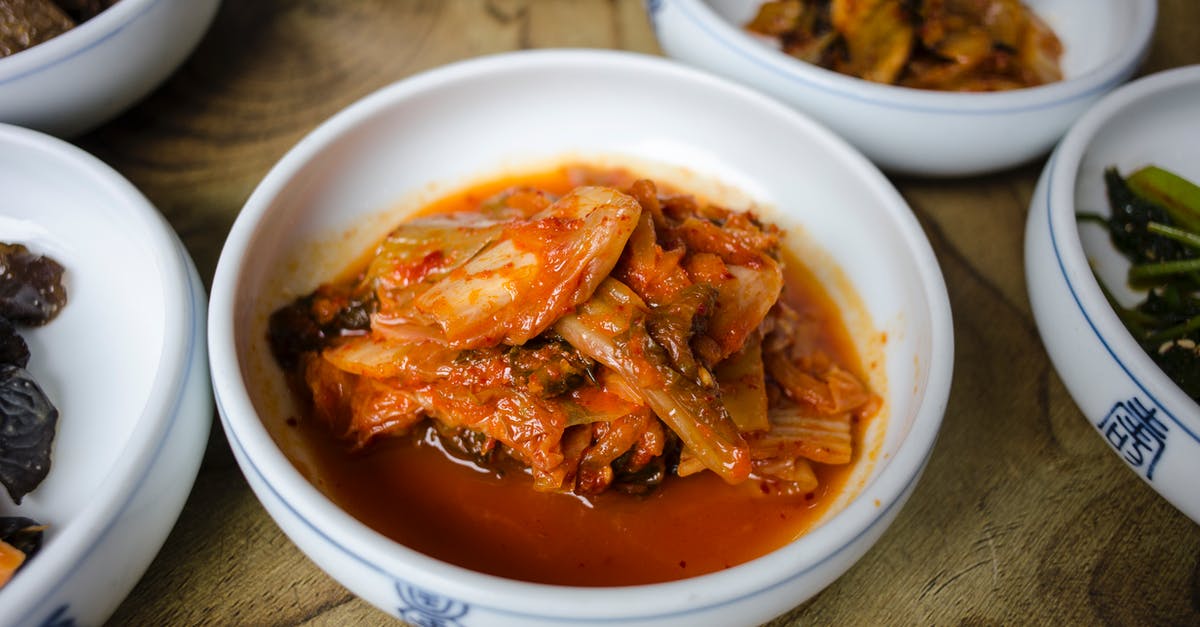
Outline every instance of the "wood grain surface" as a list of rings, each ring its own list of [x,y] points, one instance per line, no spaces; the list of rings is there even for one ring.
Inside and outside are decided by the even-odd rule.
[[[1122,465],[1082,417],[1053,371],[1037,335],[1023,281],[1023,228],[1040,161],[1011,171],[963,180],[894,179],[933,243],[948,284],[957,341],[953,388],[941,435],[923,479],[894,524],[857,565],[819,595],[771,624],[1200,624],[1200,527],[1179,513]],[[206,282],[210,281],[225,237],[241,206],[268,168],[315,125],[354,100],[388,83],[455,60],[512,49],[575,46],[659,52],[640,0],[228,0],[196,53],[163,87],[122,117],[76,142],[122,172],[155,203],[182,237]],[[216,422],[196,485],[175,529],[151,567],[111,619],[111,625],[393,625],[392,619],[357,598],[318,569],[284,536],[250,492]],[[1200,62],[1200,1],[1161,0],[1157,39],[1142,72]]]

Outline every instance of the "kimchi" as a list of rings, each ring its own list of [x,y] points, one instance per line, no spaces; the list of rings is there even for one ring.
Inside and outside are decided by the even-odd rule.
[[[714,473],[729,484],[749,484],[768,494],[807,494],[818,486],[813,464],[845,465],[854,458],[854,425],[877,411],[881,403],[851,367],[825,352],[803,317],[779,298],[786,288],[780,229],[748,211],[730,210],[631,176],[579,169],[579,184],[558,193],[531,185],[514,185],[446,212],[434,207],[396,226],[351,278],[328,283],[274,312],[268,325],[272,349],[317,423],[352,449],[366,451],[379,439],[430,432],[442,448],[486,468],[521,468],[536,490],[592,496],[609,490],[644,494],[666,481],[696,473]]]
[[[774,0],[762,4],[746,29],[777,40],[783,51],[799,59],[845,74],[876,82],[926,89],[954,91],[995,91],[1035,86],[1063,79],[1059,61],[1064,47],[1054,32],[1019,0]]]

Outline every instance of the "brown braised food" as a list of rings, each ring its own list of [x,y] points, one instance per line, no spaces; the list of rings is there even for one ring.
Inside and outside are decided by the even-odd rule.
[[[0,57],[8,56],[29,48],[62,34],[96,15],[118,0],[0,0]]]
[[[956,91],[993,91],[1030,87],[1063,79],[1059,61],[1064,47],[1051,29],[1019,0],[775,0],[764,3],[746,27],[752,32],[777,39],[783,51],[799,59],[838,72],[876,82],[925,89]]]

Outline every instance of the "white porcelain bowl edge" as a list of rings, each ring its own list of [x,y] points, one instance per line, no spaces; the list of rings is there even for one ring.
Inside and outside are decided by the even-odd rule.
[[[1085,227],[1083,238],[1075,214],[1081,210],[1109,214],[1102,175],[1105,168],[1115,165],[1124,176],[1141,166],[1154,164],[1174,170],[1193,180],[1200,180],[1197,148],[1200,144],[1200,125],[1196,124],[1194,103],[1200,100],[1200,67],[1189,67],[1147,76],[1110,94],[1078,121],[1054,152],[1035,190],[1026,229],[1025,264],[1030,300],[1039,331],[1058,374],[1086,418],[1129,468],[1188,516],[1200,523],[1200,494],[1196,491],[1195,478],[1200,476],[1200,407],[1162,373],[1134,340],[1108,304],[1092,271],[1097,268],[1106,284],[1128,305],[1141,297],[1125,287],[1124,272],[1129,264],[1113,249],[1102,229]]]
[[[48,478],[17,507],[0,495],[4,513],[28,516],[49,525],[42,550],[0,591],[0,625],[102,623],[128,593],[158,551],[174,523],[196,475],[212,418],[212,403],[206,379],[205,294],[189,257],[164,219],[136,189],[105,164],[72,145],[31,130],[0,124],[0,179],[7,196],[0,204],[0,241],[17,241],[59,260],[65,267],[68,304],[51,324],[24,332],[31,348],[30,370],[61,410]]]
[[[365,98],[322,125],[285,156],[248,200],[230,234],[214,279],[209,335],[218,409],[231,445],[256,494],[300,548],[351,590],[397,617],[461,620],[462,624],[523,624],[573,619],[653,624],[687,624],[700,620],[746,623],[765,620],[795,605],[843,572],[882,532],[913,488],[934,440],[948,393],[953,344],[945,287],[928,242],[899,194],[868,161],[822,127],[757,93],[670,62],[641,55],[592,51],[535,51],[471,60],[412,77]],[[778,215],[801,241],[843,241],[850,250],[871,250],[897,260],[893,277],[884,277],[869,257],[830,249],[831,258],[860,293],[874,328],[887,333],[884,381],[891,404],[879,457],[856,500],[846,505],[836,519],[777,552],[728,571],[665,584],[614,589],[584,589],[513,582],[447,565],[393,543],[339,510],[298,473],[273,440],[253,378],[261,376],[252,353],[264,354],[263,311],[283,303],[262,296],[299,243],[350,231],[415,192],[452,190],[466,181],[495,176],[549,160],[559,163],[573,156],[613,156],[686,168],[698,180],[717,180],[771,207],[809,207]],[[315,272],[293,287],[293,298],[337,270]],[[862,212],[870,213],[881,229],[861,230]],[[796,185],[797,175],[811,177],[813,185]],[[723,123],[730,118],[743,120],[737,129]],[[487,101],[486,117],[474,114]],[[851,229],[867,241],[844,235]]]
[[[874,84],[798,61],[747,34],[742,27],[762,3],[758,0],[649,0],[647,4],[662,49],[673,57],[759,89],[812,115],[859,148],[880,167],[893,173],[932,176],[967,176],[1007,168],[1044,155],[1071,125],[1095,100],[1130,77],[1144,58],[1155,26],[1156,4],[1155,0],[1110,0],[1082,3],[1072,0],[1031,0],[1027,3],[1055,29],[1065,44],[1063,64],[1068,80],[1034,88],[992,93],[949,93]]]
[[[64,34],[0,60],[0,122],[32,128],[63,137],[78,135],[112,118],[147,95],[170,75],[195,48],[215,16],[220,0],[121,0],[108,9]]]

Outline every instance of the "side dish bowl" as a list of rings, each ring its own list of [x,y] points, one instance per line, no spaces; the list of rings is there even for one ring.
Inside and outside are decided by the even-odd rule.
[[[0,492],[0,516],[25,516],[47,526],[43,546],[0,590],[0,625],[102,624],[136,583],[165,540],[183,506],[199,466],[212,420],[212,402],[206,375],[205,294],[189,257],[166,221],[135,187],[104,163],[70,144],[35,131],[0,124],[0,185],[6,192],[0,203],[0,242],[20,243],[63,264],[67,303],[56,319],[42,327],[21,330],[32,351],[28,369],[60,411],[49,473],[44,482],[17,506]]]
[[[0,59],[0,122],[32,128],[63,137],[78,135],[114,117],[147,95],[167,78],[187,57],[198,43],[215,16],[220,0],[120,0],[106,10],[62,34],[22,51]]]
[[[1096,224],[1079,224],[1078,212],[1112,215],[1105,192],[1104,171],[1113,166],[1124,176],[1143,166],[1158,165],[1193,181],[1200,180],[1200,126],[1195,115],[1195,103],[1200,101],[1200,67],[1194,66],[1147,76],[1109,94],[1073,126],[1051,157],[1034,192],[1026,230],[1025,257],[1027,284],[1037,326],[1056,369],[1083,414],[1122,460],[1155,490],[1192,519],[1200,523],[1200,496],[1194,481],[1200,474],[1200,407],[1148,357],[1109,305],[1096,275],[1122,305],[1129,306],[1145,297],[1129,288],[1125,277],[1130,263],[1113,247],[1106,230]]]
[[[308,135],[272,169],[246,203],[227,240],[214,280],[209,321],[211,365],[218,408],[227,437],[249,483],[275,521],[310,558],[344,585],[385,612],[418,624],[558,624],[575,621],[673,625],[759,623],[794,607],[843,574],[879,537],[913,490],[935,439],[946,403],[952,367],[952,328],[944,283],[928,242],[902,198],[875,167],[836,136],[810,120],[750,90],[661,59],[625,53],[592,51],[534,51],[486,57],[444,67],[391,85],[344,110]],[[784,226],[848,318],[859,351],[871,363],[870,382],[885,398],[884,414],[868,437],[873,456],[860,466],[854,486],[818,528],[764,557],[716,573],[660,584],[605,589],[528,583],[482,574],[442,562],[395,543],[350,516],[306,478],[309,469],[286,421],[293,415],[285,386],[267,348],[265,319],[273,309],[327,281],[379,239],[405,212],[475,181],[575,162],[622,165],[684,183],[680,187],[726,198],[753,199],[766,216]]]
[[[989,93],[949,93],[879,84],[834,72],[794,58],[743,28],[762,4],[761,0],[658,0],[646,3],[662,50],[672,57],[761,90],[813,116],[850,141],[884,170],[905,174],[940,176],[972,175],[1012,167],[1047,153],[1073,121],[1101,96],[1129,78],[1144,56],[1153,35],[1157,8],[1155,0],[1104,0],[1092,3],[1067,0],[1026,0],[1026,4],[1048,23],[1065,46],[1062,63],[1065,80],[1037,87]]]

